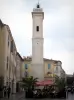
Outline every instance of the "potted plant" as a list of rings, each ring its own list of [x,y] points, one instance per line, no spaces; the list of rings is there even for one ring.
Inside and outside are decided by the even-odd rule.
[[[22,85],[25,91],[25,94],[26,98],[32,98],[33,96],[33,90],[35,89],[36,83],[38,78],[33,78],[33,76],[29,77],[27,77],[22,79]]]
[[[65,89],[66,83],[64,78],[62,78],[56,77],[55,79],[55,83],[58,89],[58,97],[62,97],[66,98],[66,93]]]

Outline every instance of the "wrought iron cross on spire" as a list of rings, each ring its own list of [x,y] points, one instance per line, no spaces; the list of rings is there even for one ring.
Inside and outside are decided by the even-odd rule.
[[[41,0],[38,0],[38,5],[39,3],[39,1]]]
[[[39,0],[38,1],[37,8],[40,8]]]

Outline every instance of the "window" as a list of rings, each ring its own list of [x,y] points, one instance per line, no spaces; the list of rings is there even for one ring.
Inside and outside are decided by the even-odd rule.
[[[56,67],[56,72],[58,72],[58,67]]]
[[[13,41],[11,41],[11,52],[13,52]]]
[[[6,86],[8,86],[8,82],[6,82]]]
[[[8,56],[7,58],[7,71],[8,69]]]
[[[48,69],[50,69],[51,65],[49,63],[48,65]]]
[[[28,77],[28,73],[29,72],[25,71],[25,77]]]
[[[36,26],[36,30],[38,33],[39,30],[39,26]]]
[[[28,69],[28,65],[26,63],[25,65],[25,69]]]
[[[8,37],[8,48],[9,46],[9,35]]]

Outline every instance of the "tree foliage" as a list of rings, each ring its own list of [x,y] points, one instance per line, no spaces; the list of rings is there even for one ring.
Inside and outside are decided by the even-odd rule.
[[[22,85],[25,90],[34,90],[36,83],[38,79],[39,78],[33,78],[33,76],[29,77],[27,77],[22,79]]]
[[[68,86],[72,86],[74,81],[74,77],[67,77],[67,84]]]
[[[63,78],[59,78],[58,76],[56,77],[55,78],[55,83],[57,86],[59,90],[60,91],[65,88],[66,84],[65,79]]]

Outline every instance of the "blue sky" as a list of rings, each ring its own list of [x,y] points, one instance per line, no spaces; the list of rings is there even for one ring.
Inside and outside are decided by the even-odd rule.
[[[62,62],[62,66],[66,72],[66,73],[70,73],[69,74],[74,72],[74,0],[40,0],[41,7],[43,8],[45,16],[44,17],[44,26],[43,30],[44,38],[44,57],[51,59],[61,60]],[[22,56],[28,56],[32,54],[31,52],[32,52],[31,48],[32,46],[31,42],[32,34],[32,17],[31,13],[33,9],[36,5],[38,1],[39,0],[0,0],[0,17],[4,23],[9,25],[13,36],[16,44],[17,49]]]

